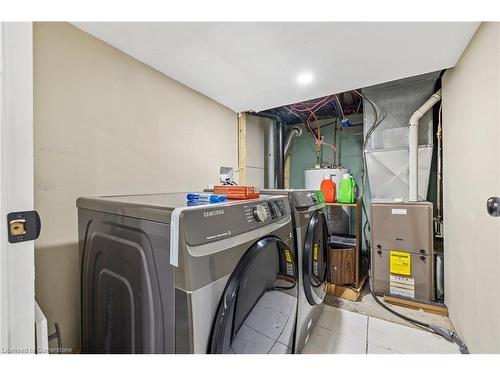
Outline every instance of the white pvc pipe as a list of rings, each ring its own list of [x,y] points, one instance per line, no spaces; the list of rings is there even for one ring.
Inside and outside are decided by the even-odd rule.
[[[414,112],[409,121],[409,196],[408,201],[418,201],[418,129],[419,121],[435,104],[441,100],[441,90],[439,90],[431,96],[418,110]]]

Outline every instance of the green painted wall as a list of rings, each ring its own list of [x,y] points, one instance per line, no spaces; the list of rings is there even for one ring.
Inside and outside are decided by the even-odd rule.
[[[362,147],[363,137],[362,116],[358,115],[350,118],[353,126],[349,128],[345,128],[337,131],[337,152],[340,153],[340,163],[343,168],[349,169],[359,187],[361,186],[362,159]],[[290,170],[290,188],[304,188],[304,170],[315,166],[316,160],[316,148],[313,137],[310,133],[306,132],[305,127],[302,136],[296,139],[292,150]],[[329,125],[321,128],[321,133],[329,144],[333,142],[333,125]],[[322,161],[326,161],[331,156],[331,148],[322,146]],[[365,206],[369,214],[370,194],[368,185],[365,197]],[[321,121],[321,125],[328,124],[335,121],[333,119]],[[354,228],[354,222],[351,222],[351,228]],[[365,251],[365,240],[362,246]],[[364,226],[365,220],[362,221]],[[353,214],[352,219],[355,219]]]
[[[354,126],[338,131],[337,148],[340,153],[341,166],[350,170],[360,188],[361,184],[362,158],[363,129],[362,125],[362,116],[358,115],[350,118]],[[294,144],[291,157],[290,176],[290,188],[304,188],[304,170],[315,166],[316,160],[316,148],[313,137],[310,133],[306,132],[304,126],[304,131],[301,137],[297,138]],[[434,152],[429,181],[428,200],[435,204],[436,200],[436,156]],[[321,127],[321,133],[329,143],[333,143],[333,125]],[[365,207],[368,215],[370,215],[370,195],[369,182],[367,178],[366,191],[364,195]],[[331,154],[329,147],[323,147],[322,152],[322,160],[325,161]],[[322,125],[330,123],[334,121],[334,119],[320,121]],[[363,241],[363,249],[365,250],[365,241]],[[365,218],[362,223],[365,224]]]
[[[361,150],[363,138],[363,130],[362,126],[357,125],[337,131],[337,152],[339,153],[341,166],[350,170],[359,186],[361,182],[362,158]],[[306,131],[304,126],[304,131],[301,137],[297,138],[294,144],[291,157],[290,178],[290,188],[304,188],[304,169],[313,168],[316,162],[316,147],[313,136]],[[333,143],[333,125],[321,127],[321,135],[325,137],[325,141],[329,143]],[[331,148],[322,146],[322,160],[327,161],[331,154]],[[328,124],[336,120],[322,120],[320,124]],[[353,118],[353,124],[361,124],[357,121],[360,117]]]

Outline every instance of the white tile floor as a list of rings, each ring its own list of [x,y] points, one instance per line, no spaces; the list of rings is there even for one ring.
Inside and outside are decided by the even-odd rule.
[[[234,353],[247,353],[245,354],[258,353],[284,354],[292,352],[293,338],[294,319],[296,312],[296,298],[284,292],[276,291],[268,291],[258,301],[241,326],[232,343],[231,348]]]
[[[302,352],[306,354],[417,354],[459,354],[458,347],[443,338],[417,328],[410,327],[331,306],[325,306],[324,310],[317,323],[306,346]]]

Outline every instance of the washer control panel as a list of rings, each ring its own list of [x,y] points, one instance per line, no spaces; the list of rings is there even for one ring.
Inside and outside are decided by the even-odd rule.
[[[278,198],[271,200],[245,205],[245,212],[248,224],[264,224],[273,221],[278,220],[283,217],[289,214],[288,204],[284,198]]]
[[[277,219],[288,214],[285,202],[282,200],[276,200],[268,202],[269,209],[272,219]]]
[[[195,245],[223,239],[256,229],[282,219],[290,215],[290,209],[287,197],[275,197],[268,199],[264,199],[235,202],[236,204],[217,204],[200,206],[200,209],[187,210],[183,212],[181,217],[182,223],[182,227],[185,231],[186,242],[190,245]]]
[[[265,221],[268,215],[267,216],[267,212],[264,206],[260,204],[253,208],[253,215],[256,221],[260,223]]]
[[[324,205],[325,201],[323,193],[321,191],[307,190],[302,191],[297,191],[293,192],[292,197],[294,202],[294,206],[298,208],[304,208],[321,205]]]

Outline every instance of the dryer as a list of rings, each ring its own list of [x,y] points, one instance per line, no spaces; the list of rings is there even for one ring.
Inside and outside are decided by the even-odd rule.
[[[286,197],[275,196],[252,200],[188,206],[185,193],[78,198],[79,240],[81,267],[81,324],[82,353],[293,353],[298,293],[297,267],[294,255],[293,230],[289,204]]]
[[[298,299],[297,320],[295,344],[295,353],[301,353],[323,309],[323,302],[326,295],[327,281],[327,270],[329,233],[325,208],[325,202],[321,192],[313,190],[295,189],[263,189],[260,194],[271,195],[287,195],[291,207],[293,222],[296,253],[298,268],[299,294]]]

